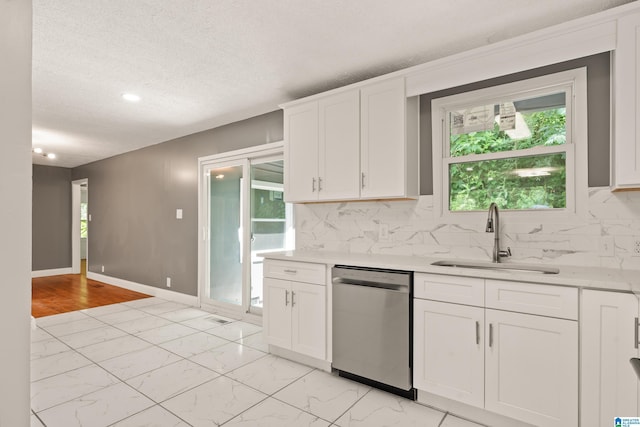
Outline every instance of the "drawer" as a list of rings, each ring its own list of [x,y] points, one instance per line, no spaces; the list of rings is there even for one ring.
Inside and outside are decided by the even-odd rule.
[[[326,285],[326,265],[302,262],[271,260],[265,260],[264,265],[263,276],[272,278],[323,285]]]
[[[485,300],[487,308],[491,308],[573,320],[578,320],[578,289],[570,287],[492,280],[486,280],[485,290],[486,290]]]
[[[414,297],[419,298],[477,306],[484,306],[484,279],[430,274],[424,273],[416,273],[414,276]]]

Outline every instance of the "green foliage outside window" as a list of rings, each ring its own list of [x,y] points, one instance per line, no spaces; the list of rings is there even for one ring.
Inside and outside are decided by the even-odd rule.
[[[449,164],[449,178],[450,192],[449,207],[452,211],[486,210],[492,202],[496,202],[502,209],[550,209],[566,207],[566,152],[539,155]],[[564,108],[521,113],[531,134],[529,138],[513,139],[496,124],[493,130],[450,136],[450,154],[452,158],[456,157],[527,149],[538,146],[556,146],[566,143],[566,113]]]

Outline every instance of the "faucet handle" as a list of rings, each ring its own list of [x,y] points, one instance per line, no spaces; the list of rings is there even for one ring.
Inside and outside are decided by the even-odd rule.
[[[501,257],[508,257],[512,256],[511,250],[510,247],[507,247],[507,250],[500,250],[498,254]]]

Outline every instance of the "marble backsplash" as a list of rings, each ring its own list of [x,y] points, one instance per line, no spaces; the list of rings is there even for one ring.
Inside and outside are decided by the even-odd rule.
[[[404,201],[327,203],[295,205],[296,249],[358,253],[371,253],[480,260],[491,260],[494,234],[485,232],[485,219],[462,224],[443,223],[435,219],[433,212],[433,196],[421,196],[418,200]],[[536,220],[535,213],[530,213],[531,220],[512,222],[501,219],[501,248],[511,247],[511,261],[563,265],[602,267],[630,270],[640,270],[640,254],[634,254],[635,241],[640,241],[640,192],[611,192],[609,187],[589,188],[588,211],[585,218],[578,221],[557,222]],[[388,228],[388,234],[380,233],[380,226]]]

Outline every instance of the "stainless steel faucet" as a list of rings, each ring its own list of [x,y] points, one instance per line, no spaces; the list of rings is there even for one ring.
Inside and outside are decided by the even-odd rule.
[[[505,250],[500,250],[499,213],[498,207],[496,203],[492,202],[489,207],[487,223],[486,228],[486,232],[494,232],[494,244],[493,251],[492,262],[497,263],[501,262],[501,258],[511,256],[511,251],[509,247]]]

